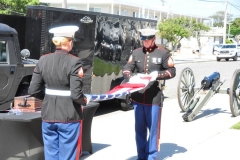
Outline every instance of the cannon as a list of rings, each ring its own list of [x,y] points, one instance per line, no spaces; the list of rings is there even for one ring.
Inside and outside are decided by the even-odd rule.
[[[240,113],[240,69],[237,69],[234,73],[231,80],[230,88],[224,89],[220,89],[220,88],[223,84],[226,81],[220,79],[220,73],[216,72],[215,72],[208,76],[204,77],[201,83],[200,87],[195,87],[196,85],[194,75],[192,70],[188,67],[181,71],[180,76],[178,83],[177,92],[178,102],[180,107],[183,112],[185,112],[182,117],[184,121],[189,122],[193,120],[204,105],[208,104],[207,103],[216,93],[229,94],[230,105],[230,109],[233,116],[235,117],[239,115]]]

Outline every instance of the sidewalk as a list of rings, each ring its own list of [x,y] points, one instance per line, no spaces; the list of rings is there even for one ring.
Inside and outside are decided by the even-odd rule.
[[[166,99],[164,103],[163,112],[162,116],[160,150],[158,153],[158,160],[239,160],[240,158],[238,154],[240,146],[240,130],[230,129],[236,123],[240,122],[240,116],[236,117],[233,117],[230,110],[229,101],[229,95],[225,94],[215,94],[201,110],[192,122],[185,122],[182,118],[183,113],[179,107],[178,100],[176,99]],[[134,114],[133,110],[128,112],[118,111],[100,116],[94,117],[92,127],[92,136],[93,154],[83,153],[80,159],[83,160],[137,160],[137,155],[135,143],[134,120]],[[173,56],[174,62],[179,64],[184,63],[192,63],[210,61],[216,61],[216,56],[211,54],[205,55],[201,55],[201,58],[196,58],[194,54],[188,54],[174,54]]]
[[[240,138],[238,138],[240,134],[239,130],[230,129],[231,126],[240,121],[240,116],[236,117],[232,116],[229,106],[229,96],[224,94],[216,94],[211,99],[202,109],[192,122],[184,122],[182,118],[183,113],[180,109],[176,99],[165,100],[163,109],[161,129],[161,149],[158,153],[158,160],[235,160],[239,160],[238,152],[240,147]],[[92,127],[92,136],[93,154],[84,153],[80,159],[83,160],[137,160],[137,155],[135,143],[134,126],[134,114],[133,110],[128,112],[118,111],[100,116],[94,117]]]
[[[216,55],[214,55],[210,53],[206,54],[202,54],[200,58],[195,54],[189,53],[177,53],[175,52],[172,56],[173,59],[175,64],[182,63],[190,63],[203,62],[212,61],[216,61]]]

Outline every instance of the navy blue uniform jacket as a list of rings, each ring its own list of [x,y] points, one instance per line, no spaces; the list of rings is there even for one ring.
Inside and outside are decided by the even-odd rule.
[[[158,71],[158,76],[156,81],[154,81],[149,83],[147,87],[139,91],[135,92],[131,94],[131,99],[139,103],[150,105],[161,105],[162,100],[163,102],[163,97],[161,89],[159,87],[159,81],[157,81],[158,80],[165,80],[170,79],[175,77],[176,71],[173,61],[169,52],[169,51],[163,48],[158,48],[156,45],[151,48],[145,49],[147,48],[139,48],[133,51],[133,52],[129,59],[127,64],[124,66],[123,70],[123,74],[125,78],[130,78],[130,75],[134,72],[145,74],[149,74],[154,71]]]
[[[51,95],[45,94],[43,101],[41,113],[43,121],[50,122],[68,122],[79,121],[83,119],[83,115],[81,105],[85,105],[84,97],[82,89],[83,84],[82,81],[83,74],[82,63],[80,59],[70,54],[66,51],[61,49],[54,52],[40,57],[39,61],[37,64],[33,74],[28,93],[32,96],[36,96],[45,88],[56,90],[71,91],[71,96],[63,96]]]

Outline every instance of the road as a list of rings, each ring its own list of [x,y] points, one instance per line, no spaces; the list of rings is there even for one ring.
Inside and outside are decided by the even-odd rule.
[[[211,62],[191,63],[181,64],[177,64],[176,67],[177,72],[176,77],[172,79],[167,81],[166,84],[165,96],[168,98],[172,99],[173,98],[177,98],[177,86],[179,79],[180,74],[183,69],[187,67],[191,68],[194,74],[195,79],[196,83],[196,87],[200,87],[201,83],[201,80],[206,76],[208,76],[214,72],[219,72],[220,74],[220,78],[223,79],[227,79],[221,88],[229,88],[233,74],[236,69],[240,69],[240,65],[239,61],[220,61],[222,62],[211,61]]]

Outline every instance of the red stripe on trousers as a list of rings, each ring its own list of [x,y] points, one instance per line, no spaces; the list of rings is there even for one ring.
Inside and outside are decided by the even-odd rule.
[[[80,134],[78,138],[77,148],[76,155],[76,160],[77,160],[81,159],[79,158],[82,154],[82,132],[83,124],[83,120],[81,120],[80,123]],[[82,106],[82,110],[83,112],[83,108]]]
[[[158,152],[160,149],[160,137],[161,123],[161,117],[162,111],[162,107],[160,107],[158,119],[158,133],[157,144]]]

